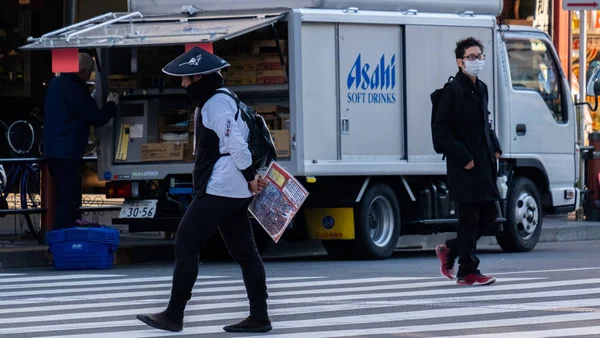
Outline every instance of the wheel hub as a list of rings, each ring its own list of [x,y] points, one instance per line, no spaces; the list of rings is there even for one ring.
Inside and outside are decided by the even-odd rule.
[[[376,196],[371,203],[368,216],[369,232],[373,243],[379,247],[384,247],[388,245],[392,238],[395,221],[391,202],[385,196]]]
[[[517,224],[519,235],[525,240],[529,239],[535,232],[539,223],[539,214],[538,205],[534,197],[528,192],[522,192],[518,197],[515,209],[515,217]]]

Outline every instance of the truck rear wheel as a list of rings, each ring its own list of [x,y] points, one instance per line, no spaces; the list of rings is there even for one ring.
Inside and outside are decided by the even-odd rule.
[[[516,177],[511,185],[508,198],[506,221],[503,232],[496,236],[498,242],[501,248],[506,252],[527,252],[532,250],[537,244],[541,234],[543,219],[543,215],[540,194],[536,186],[530,179],[522,177]]]
[[[375,184],[368,189],[362,199],[358,207],[358,215],[355,226],[355,235],[354,246],[359,257],[367,259],[387,259],[393,254],[397,246],[401,224],[399,203],[394,192],[388,185],[382,184]]]

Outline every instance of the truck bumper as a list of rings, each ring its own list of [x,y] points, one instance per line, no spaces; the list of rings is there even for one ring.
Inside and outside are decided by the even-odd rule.
[[[129,232],[133,233],[138,232],[156,232],[160,231],[167,232],[176,232],[180,222],[181,217],[158,217],[154,218],[142,218],[138,219],[128,218],[116,218],[112,219],[112,224],[124,224],[129,226]]]

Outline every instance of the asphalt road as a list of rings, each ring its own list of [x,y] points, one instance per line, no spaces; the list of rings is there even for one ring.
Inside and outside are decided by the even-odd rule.
[[[287,258],[266,258],[269,292],[270,315],[275,329],[265,336],[284,337],[503,337],[598,337],[600,333],[600,264],[597,259],[600,241],[539,244],[532,253],[508,254],[494,248],[480,252],[482,272],[496,276],[498,280],[493,286],[460,287],[440,277],[438,261],[432,251],[401,251],[387,261],[331,261],[327,257],[310,253],[303,257]],[[172,264],[152,264],[121,267],[103,271],[62,272],[51,269],[29,270],[3,270],[0,274],[0,337],[160,337],[173,335],[195,337],[238,337],[244,335],[223,333],[222,326],[247,317],[247,301],[239,269],[235,263],[202,263],[193,298],[187,307],[184,332],[173,334],[151,329],[135,319],[135,314],[162,311],[169,297]]]

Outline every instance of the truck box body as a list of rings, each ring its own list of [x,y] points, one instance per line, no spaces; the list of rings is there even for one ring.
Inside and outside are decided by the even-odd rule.
[[[223,75],[230,86],[245,102],[258,108],[272,128],[280,157],[277,161],[295,176],[306,178],[311,195],[306,205],[306,218],[299,219],[295,228],[309,238],[333,238],[316,220],[335,214],[348,221],[340,225],[346,244],[327,247],[330,252],[344,252],[347,243],[364,240],[359,231],[366,221],[362,209],[380,192],[395,212],[384,244],[362,244],[368,257],[387,256],[400,234],[448,231],[456,221],[455,207],[448,200],[444,181],[446,162],[433,149],[430,130],[431,108],[430,94],[458,71],[454,54],[456,41],[472,36],[483,42],[486,66],[479,77],[488,85],[490,120],[504,151],[501,166],[509,181],[509,195],[501,202],[505,216],[498,222],[511,225],[509,230],[499,227],[498,234],[504,248],[532,249],[541,230],[542,209],[549,213],[573,211],[579,201],[574,185],[578,158],[575,151],[576,120],[567,82],[549,36],[534,28],[497,26],[496,17],[502,10],[502,0],[410,0],[346,1],[330,0],[246,1],[203,1],[129,0],[130,17],[102,27],[106,18],[44,37],[25,47],[32,50],[72,47],[97,49],[100,62],[110,69],[123,68],[137,76],[134,88],[123,90],[119,115],[108,125],[98,129],[98,178],[129,186],[131,199],[143,199],[148,182],[182,194],[190,193],[189,178],[192,171],[190,112],[183,90],[177,87],[178,79],[147,75],[159,73],[165,62],[156,60],[183,53],[183,44],[212,43],[216,53],[233,64]],[[115,88],[107,71],[97,73],[97,86],[102,94]],[[168,148],[152,145],[165,142],[183,144],[160,155],[150,150]],[[135,229],[156,230],[158,226],[141,225],[143,220],[123,220],[141,224]],[[173,218],[171,211],[163,211],[164,217]],[[185,211],[183,201],[175,214]],[[197,13],[188,16],[191,4]]]

